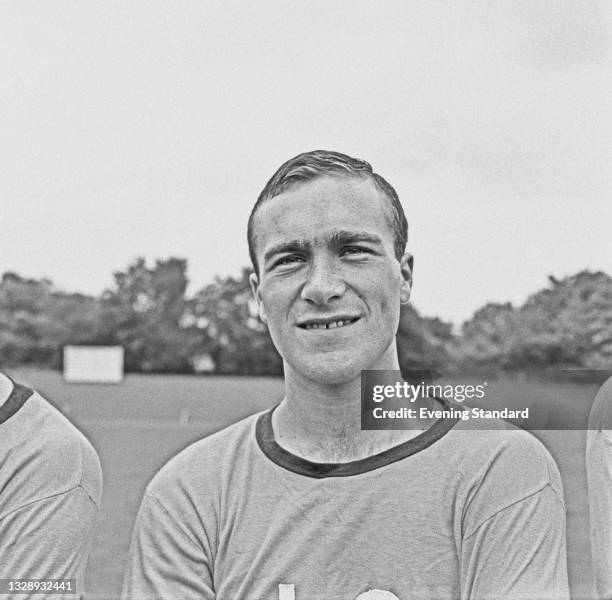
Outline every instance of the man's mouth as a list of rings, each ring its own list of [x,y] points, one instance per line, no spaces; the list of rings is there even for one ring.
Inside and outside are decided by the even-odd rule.
[[[307,330],[320,329],[333,329],[347,326],[352,324],[359,320],[360,317],[342,317],[344,318],[332,319],[319,319],[306,321],[297,325],[301,328]]]

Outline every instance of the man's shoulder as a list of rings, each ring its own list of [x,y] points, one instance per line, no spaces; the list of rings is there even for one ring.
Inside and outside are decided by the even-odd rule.
[[[551,454],[541,441],[532,434],[500,419],[479,419],[475,420],[460,421],[449,433],[445,442],[450,461],[466,480],[478,485],[484,480],[510,487],[514,485],[525,494],[534,493],[548,484],[562,498],[562,484],[558,468]]]
[[[542,514],[564,514],[565,506],[562,482],[556,463],[547,448],[532,434],[501,420],[495,419],[472,419],[458,422],[445,436],[432,446],[432,453],[429,462],[433,477],[437,478],[443,490],[446,505],[461,507],[461,533],[456,534],[464,537],[476,531],[481,524],[496,516],[512,515],[514,511],[533,511],[535,506],[544,507]]]
[[[471,418],[458,421],[451,431],[461,435],[467,440],[472,439],[472,443],[493,446],[499,445],[517,450],[525,446],[535,445],[539,447],[542,445],[533,434],[503,419],[485,416],[480,418]],[[472,436],[466,436],[464,432],[472,432]],[[471,411],[468,407],[467,411]]]
[[[0,482],[2,486],[3,514],[20,506],[52,496],[68,492],[79,487],[84,489],[96,506],[100,507],[102,488],[102,473],[98,456],[92,445],[74,425],[38,393],[34,391],[21,408],[4,423],[0,446],[5,457],[0,468]]]
[[[147,492],[157,497],[173,487],[187,487],[204,484],[210,486],[214,486],[216,481],[228,476],[229,472],[236,470],[242,458],[246,458],[249,454],[248,450],[256,447],[255,428],[257,420],[262,413],[260,412],[245,418],[191,444],[168,461],[156,474],[147,487]]]

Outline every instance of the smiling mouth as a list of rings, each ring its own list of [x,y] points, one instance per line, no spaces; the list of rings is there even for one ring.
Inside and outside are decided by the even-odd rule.
[[[359,317],[353,318],[348,318],[325,322],[321,321],[317,322],[317,321],[308,322],[298,325],[300,328],[308,330],[321,329],[334,329],[347,326],[352,324],[358,321]]]

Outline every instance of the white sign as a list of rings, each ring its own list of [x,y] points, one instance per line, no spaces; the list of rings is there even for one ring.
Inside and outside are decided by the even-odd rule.
[[[121,346],[65,346],[63,356],[63,374],[65,382],[110,383],[119,383],[123,380],[124,350]]]

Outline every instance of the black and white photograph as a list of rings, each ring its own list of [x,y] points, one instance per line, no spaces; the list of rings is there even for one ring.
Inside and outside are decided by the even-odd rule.
[[[548,0],[427,2],[418,0],[312,2],[28,0],[0,3],[0,499],[0,600],[612,600],[612,4],[603,0]]]

